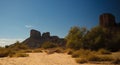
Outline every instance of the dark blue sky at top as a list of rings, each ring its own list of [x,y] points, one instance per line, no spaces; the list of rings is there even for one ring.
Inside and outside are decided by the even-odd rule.
[[[35,29],[40,31],[41,33],[46,32],[51,32],[51,35],[57,35],[60,37],[65,37],[67,34],[70,28],[70,27],[75,26],[85,27],[88,29],[89,29],[95,26],[99,25],[99,15],[103,13],[111,13],[114,15],[115,15],[117,23],[119,20],[120,22],[120,0],[0,0],[0,38],[25,38],[29,37],[29,33],[30,29]]]

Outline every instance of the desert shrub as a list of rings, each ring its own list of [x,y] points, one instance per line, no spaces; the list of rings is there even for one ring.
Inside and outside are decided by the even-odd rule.
[[[114,58],[110,56],[100,56],[101,61],[110,61],[114,60]]]
[[[34,51],[30,49],[26,49],[28,50],[21,50],[15,52],[17,53],[32,53]]]
[[[27,45],[23,44],[18,41],[16,43],[12,44],[7,47],[8,49],[15,50],[16,51],[29,49],[29,47]]]
[[[75,51],[72,55],[72,57],[77,58],[80,56],[81,52],[79,51]]]
[[[16,54],[16,51],[11,51],[8,56],[10,57],[14,57],[12,56]]]
[[[75,26],[71,27],[71,29],[69,31],[67,36],[66,37],[67,42],[66,47],[69,48],[76,49],[77,50],[83,47],[83,44],[82,39],[86,32],[86,28],[81,28],[77,26]]]
[[[65,51],[67,54],[72,55],[74,51],[75,50],[68,48],[70,49],[66,49]]]
[[[33,52],[44,52],[40,49],[34,49]]]
[[[92,54],[94,55],[90,55],[86,57],[88,59],[86,60],[93,61],[100,61],[100,57],[96,55]]]
[[[54,48],[58,46],[54,43],[48,41],[42,44],[42,48],[46,49],[50,48]]]
[[[80,50],[75,51],[72,55],[72,57],[76,58],[78,58],[74,60],[78,63],[84,63],[92,61],[98,62],[107,61],[113,61],[113,57],[110,55],[104,55],[99,53],[98,55],[98,52],[89,50],[80,49]]]
[[[88,56],[85,58],[89,61],[112,61],[114,59],[110,56],[101,56],[94,54]]]
[[[24,50],[25,53],[31,53],[33,51],[29,49],[28,50]]]
[[[53,48],[45,50],[46,53],[48,54],[52,54],[56,52],[57,53],[64,53],[64,49],[60,47],[56,47],[58,48]]]
[[[76,58],[79,57],[85,57],[93,53],[91,50],[87,50],[82,49],[75,51],[72,55],[72,57]]]
[[[22,53],[16,53],[10,56],[11,57],[28,57],[29,55],[30,54]]]
[[[59,53],[63,53],[64,51],[64,49],[59,47],[55,48],[54,52]]]
[[[4,48],[0,48],[0,57],[5,57],[9,55],[10,51],[10,50]]]
[[[112,63],[115,64],[120,64],[120,58],[117,58],[113,60]]]
[[[76,58],[75,60],[76,62],[81,64],[89,62],[84,58]]]
[[[101,49],[97,51],[99,52],[97,53],[102,54],[111,54],[111,52],[105,49]]]

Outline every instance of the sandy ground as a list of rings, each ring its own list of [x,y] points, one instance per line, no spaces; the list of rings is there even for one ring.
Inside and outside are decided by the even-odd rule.
[[[0,58],[0,65],[97,65],[95,64],[79,64],[75,62],[74,58],[71,58],[71,56],[66,54],[57,54],[59,53],[49,54],[49,55],[45,53],[29,53],[29,57],[25,57],[13,58],[6,57],[4,58]]]

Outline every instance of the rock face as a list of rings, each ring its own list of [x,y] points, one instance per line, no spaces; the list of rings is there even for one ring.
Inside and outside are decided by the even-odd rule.
[[[100,14],[99,21],[99,25],[102,27],[106,28],[108,31],[113,33],[118,32],[120,31],[120,23],[116,23],[115,18],[115,16],[109,13],[105,13],[101,15]]]
[[[50,38],[50,33],[48,32],[46,32],[42,34],[42,38],[47,39],[45,38]]]
[[[30,33],[30,38],[37,38],[35,39],[41,38],[41,33],[39,31],[32,29]]]
[[[105,13],[99,16],[101,17],[99,18],[100,22],[100,26],[105,27],[112,27],[116,26],[115,16],[111,15],[113,14],[107,13]]]
[[[46,32],[42,34],[42,37],[41,34],[39,31],[32,29],[30,32],[30,37],[28,38],[24,41],[22,43],[27,45],[31,48],[37,48],[41,47],[41,46],[44,42],[49,41],[55,43],[56,43],[61,46],[65,45],[65,43],[66,43],[64,39],[60,38],[57,36],[50,36],[50,32]]]

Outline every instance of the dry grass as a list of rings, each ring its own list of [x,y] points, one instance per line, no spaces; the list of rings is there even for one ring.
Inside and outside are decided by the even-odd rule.
[[[39,53],[43,52],[41,49],[34,49],[33,52],[37,53],[41,52]]]
[[[99,49],[98,52],[98,54],[113,54],[109,51],[104,49]]]
[[[73,58],[84,57],[85,57],[91,54],[93,54],[95,53],[89,50],[80,49],[80,50],[75,51],[72,55]]]
[[[28,57],[29,55],[30,54],[22,53],[16,53],[10,56],[11,57]]]
[[[92,55],[90,55],[86,57],[88,61],[100,61],[98,62],[103,61],[112,61],[114,59],[110,56],[101,56],[94,54]]]
[[[120,58],[117,58],[113,60],[112,63],[115,64],[120,64]]]
[[[74,60],[78,63],[83,63],[92,62],[96,62],[100,63],[103,62],[101,63],[106,62],[112,63],[110,62],[116,63],[118,63],[120,60],[119,59],[115,59],[117,60],[114,59],[118,57],[113,57],[115,54],[114,55],[110,52],[109,54],[108,51],[104,50],[99,50],[98,52],[89,50],[79,49],[81,50],[78,50],[74,52],[73,51],[72,57],[77,59]],[[117,53],[116,55],[118,55]],[[119,53],[119,55],[120,55],[120,54]],[[115,62],[113,62],[113,61],[114,61]]]
[[[72,55],[74,52],[74,50],[69,48],[70,49],[66,49],[65,52],[66,53],[70,55]]]
[[[53,48],[45,50],[45,51],[47,54],[60,53],[64,53],[64,49],[59,47],[55,48]]]
[[[89,62],[88,61],[88,60],[84,58],[76,58],[75,60],[76,62],[81,64]]]

